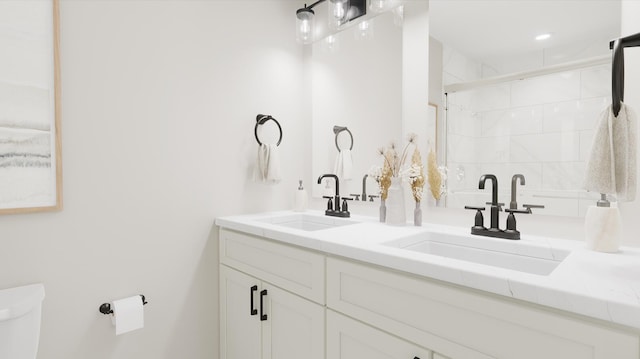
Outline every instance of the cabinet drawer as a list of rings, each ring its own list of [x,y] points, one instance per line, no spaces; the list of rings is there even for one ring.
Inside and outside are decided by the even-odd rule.
[[[327,358],[336,359],[417,359],[431,359],[431,352],[427,349],[423,348],[371,327],[330,310],[327,313]]]
[[[318,303],[324,304],[324,285],[325,257],[321,254],[274,242],[270,240],[224,229],[220,229],[220,262],[261,279],[272,284]]]
[[[451,358],[465,358],[532,359],[547,358],[598,359],[638,359],[640,346],[637,335],[539,308],[471,291],[381,268],[333,258],[327,258],[327,307],[346,314]]]

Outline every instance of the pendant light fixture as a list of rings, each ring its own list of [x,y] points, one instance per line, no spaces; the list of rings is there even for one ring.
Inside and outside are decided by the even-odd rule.
[[[366,0],[328,0],[328,22],[328,26],[331,31],[339,30],[343,25],[361,16],[366,14]],[[310,5],[306,5],[296,11],[296,37],[298,41],[303,44],[309,44],[315,41],[315,28],[314,24],[315,14],[313,8],[319,4],[327,1],[327,0],[318,0]]]
[[[311,44],[314,40],[314,29],[315,31],[314,22],[315,13],[310,6],[296,10],[296,14],[297,18],[296,23],[296,37],[298,42],[304,44]]]

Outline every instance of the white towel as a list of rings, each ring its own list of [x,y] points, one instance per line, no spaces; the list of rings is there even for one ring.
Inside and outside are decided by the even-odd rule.
[[[353,165],[351,151],[350,149],[344,149],[340,150],[337,156],[334,169],[334,173],[338,176],[340,180],[352,180],[352,169]]]
[[[618,117],[614,117],[611,105],[603,112],[596,126],[590,157],[587,165],[584,189],[594,192],[608,194],[615,194],[618,201],[634,201],[636,193],[636,172],[637,126],[635,114],[628,106],[622,104]]]
[[[261,144],[258,150],[258,154],[254,174],[254,179],[258,181],[273,183],[277,183],[281,181],[280,166],[280,161],[277,148],[277,145],[267,144]]]

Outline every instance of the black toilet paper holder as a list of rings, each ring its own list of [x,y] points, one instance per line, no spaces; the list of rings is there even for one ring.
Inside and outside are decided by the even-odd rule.
[[[109,303],[102,303],[99,308],[99,312],[106,315],[109,314],[113,314],[113,310],[111,308],[111,304]],[[140,295],[143,305],[145,305],[148,303],[144,295],[140,294]]]

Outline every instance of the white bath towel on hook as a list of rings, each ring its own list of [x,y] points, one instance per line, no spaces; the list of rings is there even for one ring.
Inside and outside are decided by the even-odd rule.
[[[259,146],[257,159],[254,172],[254,178],[255,180],[274,184],[280,182],[281,178],[280,167],[280,161],[278,151],[278,146],[274,144],[264,144],[264,143]]]
[[[602,112],[596,125],[592,148],[587,167],[584,188],[592,192],[608,194],[615,194],[618,201],[633,201],[636,195],[637,177],[636,173],[637,131],[637,124],[634,112],[626,104],[622,104],[618,117],[613,116],[612,105]]]

